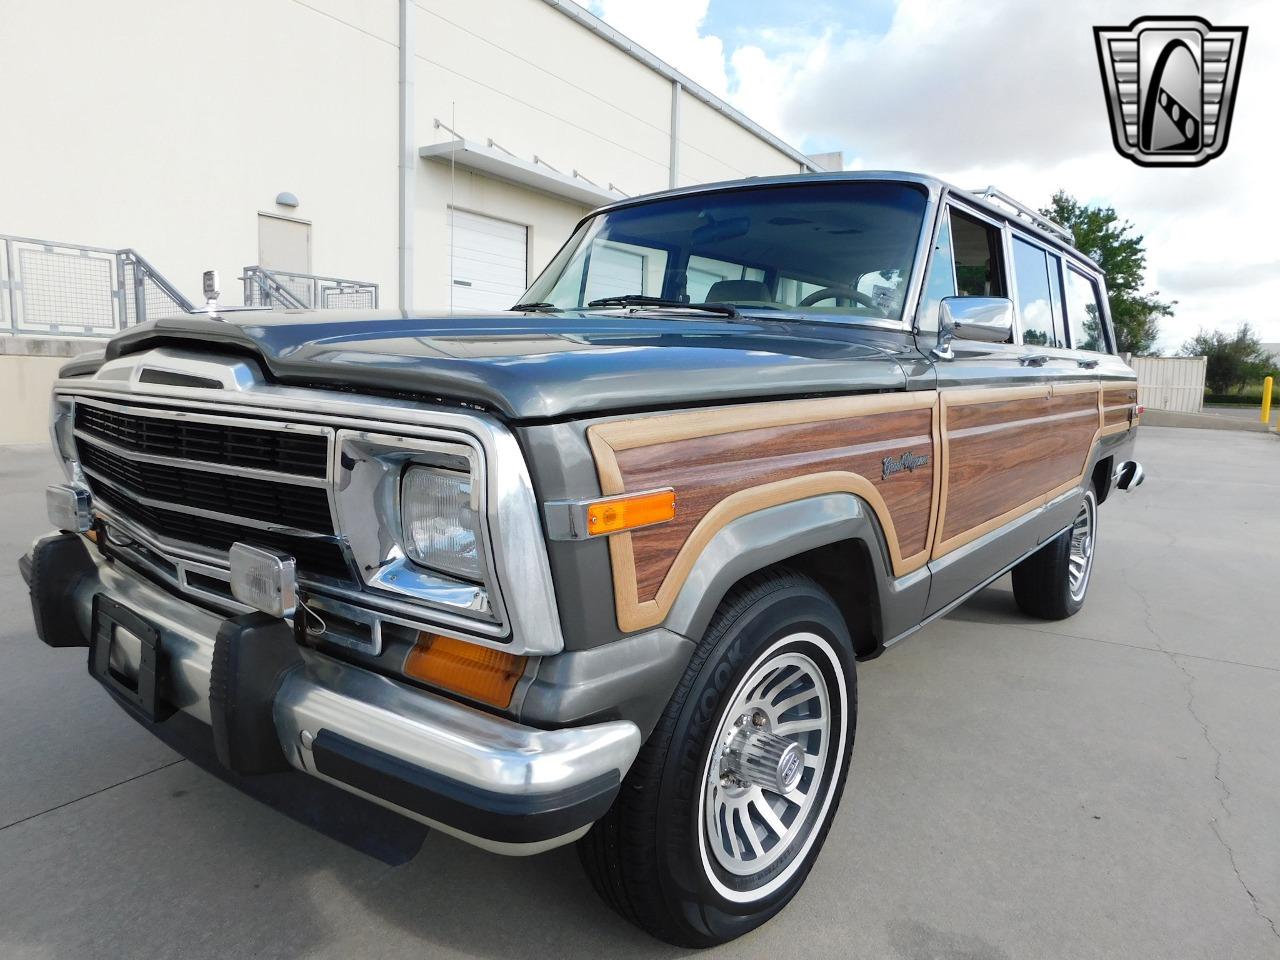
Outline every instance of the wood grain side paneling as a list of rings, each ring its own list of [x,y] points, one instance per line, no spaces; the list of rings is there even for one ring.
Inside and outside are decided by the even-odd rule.
[[[604,495],[669,486],[676,490],[677,514],[675,521],[609,537],[619,626],[629,631],[658,623],[665,616],[698,555],[716,532],[733,519],[766,507],[831,492],[850,492],[867,500],[884,529],[895,576],[917,569],[928,560],[939,487],[937,394],[933,391],[753,405],[598,424],[588,431]],[[909,451],[928,462],[883,478],[883,460]]]
[[[1103,435],[1125,432],[1133,426],[1137,410],[1137,385],[1126,385],[1122,387],[1108,387],[1103,390]]]
[[[841,471],[865,477],[878,487],[893,520],[901,555],[912,556],[926,550],[934,472],[930,409],[824,421],[819,423],[752,429],[714,437],[689,439],[624,451],[617,458],[625,487],[634,491],[666,485],[676,488],[679,506],[675,521],[633,532],[632,539],[640,599],[653,599],[681,547],[712,507],[740,490],[822,472]],[[885,457],[900,455],[905,450],[930,458],[927,465],[881,480],[882,464]]]
[[[941,404],[944,474],[933,557],[939,557],[1042,505],[1049,498],[1080,482],[1101,426],[1100,385],[1094,382],[1001,389],[957,389],[943,392]]]

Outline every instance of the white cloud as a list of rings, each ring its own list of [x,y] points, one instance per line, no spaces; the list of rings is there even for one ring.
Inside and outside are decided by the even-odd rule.
[[[702,33],[709,0],[599,0],[595,8],[613,25],[791,142],[843,146],[852,167],[925,170],[968,188],[993,183],[1030,204],[1041,205],[1060,186],[1084,201],[1112,204],[1147,237],[1149,287],[1178,302],[1176,317],[1163,321],[1162,347],[1173,350],[1200,327],[1230,329],[1247,319],[1270,341],[1280,341],[1280,267],[1277,262],[1280,198],[1270,169],[1280,155],[1280,127],[1271,98],[1280,87],[1280,4],[1265,0],[1217,3],[1208,17],[1215,23],[1248,25],[1250,30],[1229,150],[1202,168],[1144,169],[1119,156],[1112,147],[1091,30],[1093,25],[1122,24],[1152,12],[1147,3],[1107,0],[1049,3],[1038,0],[900,0],[888,31],[878,37],[844,33],[837,22],[808,36],[786,26],[786,7],[779,5],[779,30],[760,32],[756,41],[727,50],[721,38]]]

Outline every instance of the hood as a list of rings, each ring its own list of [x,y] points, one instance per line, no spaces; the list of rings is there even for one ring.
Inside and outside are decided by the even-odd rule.
[[[490,316],[424,315],[394,311],[227,312],[222,320],[201,316],[181,316],[157,320],[125,331],[108,343],[107,359],[165,345],[255,354],[275,381],[288,384],[414,394],[483,406],[511,420],[527,420],[749,398],[903,389],[906,378],[894,355],[910,348],[910,337],[809,322],[628,312],[551,314],[499,313]],[[72,363],[66,373],[86,372],[92,364]]]

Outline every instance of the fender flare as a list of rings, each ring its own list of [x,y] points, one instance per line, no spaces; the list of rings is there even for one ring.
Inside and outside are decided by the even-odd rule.
[[[865,500],[849,492],[824,494],[769,507],[738,517],[719,530],[701,551],[680,590],[663,624],[667,629],[693,639],[702,636],[721,601],[736,582],[759,570],[820,547],[844,541],[862,541],[868,548],[875,575],[882,616],[888,612],[903,587],[927,574],[927,566],[894,582],[890,575],[890,560],[885,538],[874,510]]]

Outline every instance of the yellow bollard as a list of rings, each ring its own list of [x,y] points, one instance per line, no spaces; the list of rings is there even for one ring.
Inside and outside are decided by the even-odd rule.
[[[1273,380],[1273,376],[1267,376],[1263,382],[1260,421],[1269,425],[1270,420]]]

